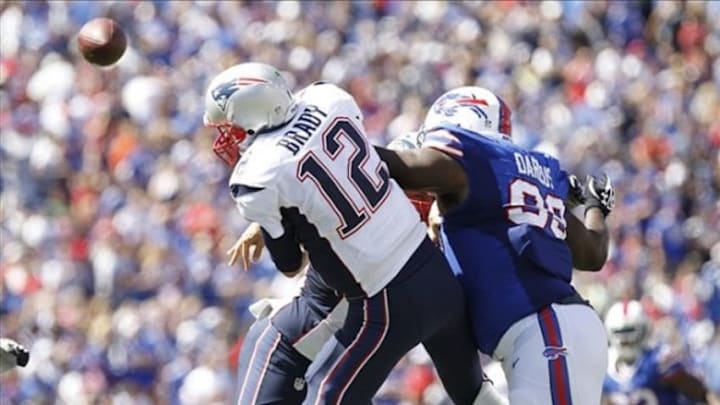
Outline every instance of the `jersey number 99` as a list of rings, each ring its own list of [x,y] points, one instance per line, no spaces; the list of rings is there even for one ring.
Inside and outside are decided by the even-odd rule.
[[[511,182],[509,190],[510,201],[506,208],[507,214],[510,221],[517,224],[527,224],[546,229],[549,228],[550,233],[557,238],[564,240],[566,237],[565,203],[562,199],[549,193],[544,196],[538,186],[524,179],[516,178]]]

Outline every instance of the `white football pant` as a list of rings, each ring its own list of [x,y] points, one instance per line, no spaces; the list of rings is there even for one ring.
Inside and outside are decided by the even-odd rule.
[[[493,357],[501,362],[508,384],[508,396],[511,405],[600,405],[603,380],[607,367],[608,340],[605,328],[599,316],[591,307],[580,304],[553,304],[538,312],[521,319],[512,325],[502,337]]]

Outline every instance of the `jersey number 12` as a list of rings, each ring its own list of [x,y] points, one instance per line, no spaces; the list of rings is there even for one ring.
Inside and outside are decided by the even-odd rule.
[[[348,237],[361,227],[369,218],[368,210],[375,212],[389,194],[389,174],[385,166],[378,162],[376,173],[378,180],[374,181],[364,168],[370,156],[368,152],[369,146],[365,138],[349,119],[343,117],[336,119],[322,136],[323,147],[326,156],[333,161],[337,159],[341,150],[347,146],[354,149],[347,162],[347,181],[339,181],[323,162],[321,158],[311,151],[301,160],[298,169],[298,177],[303,182],[308,179],[312,180],[321,192],[336,214],[341,222],[337,230],[342,239]],[[350,183],[363,200],[363,206],[358,207],[349,196],[352,190],[347,190],[341,185]],[[347,140],[347,144],[340,141],[343,137]]]

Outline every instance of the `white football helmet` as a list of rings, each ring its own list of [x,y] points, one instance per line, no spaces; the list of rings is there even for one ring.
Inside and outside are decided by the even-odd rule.
[[[649,322],[641,303],[634,300],[614,303],[608,311],[605,318],[605,325],[609,334],[611,346],[616,350],[620,359],[627,362],[633,362],[642,350],[649,331]]]
[[[220,132],[213,145],[213,149],[220,159],[232,167],[236,163],[244,149],[249,145],[254,135],[283,124],[290,120],[296,111],[293,95],[279,71],[271,66],[259,63],[243,63],[231,67],[222,72],[211,81],[205,96],[205,111],[203,120],[205,126],[214,127]]]
[[[428,131],[441,126],[452,126],[469,131],[476,134],[493,138],[511,140],[512,131],[511,118],[511,111],[502,99],[491,91],[485,88],[468,86],[454,89],[445,93],[433,103],[424,121],[423,130]]]

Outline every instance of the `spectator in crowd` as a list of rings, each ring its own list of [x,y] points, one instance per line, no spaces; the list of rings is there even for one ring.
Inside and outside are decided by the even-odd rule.
[[[446,90],[463,84],[489,87],[514,106],[514,139],[518,144],[554,154],[571,173],[609,172],[620,196],[610,222],[612,256],[601,273],[576,275],[576,287],[602,313],[615,299],[640,299],[661,339],[685,351],[710,391],[720,393],[720,119],[720,2],[516,2],[413,2],[393,0],[346,2],[178,2],[7,1],[0,4],[0,323],[2,333],[26,344],[33,356],[26,368],[0,375],[3,401],[202,404],[227,403],[234,393],[233,354],[251,320],[246,307],[258,297],[278,295],[296,286],[278,276],[266,257],[250,273],[226,266],[225,252],[245,227],[226,192],[227,175],[211,152],[212,137],[201,126],[202,108],[196,104],[212,74],[227,66],[252,59],[282,68],[291,87],[299,88],[321,78],[351,91],[363,110],[369,136],[379,144],[420,125],[426,106]],[[99,15],[114,18],[129,35],[130,49],[117,66],[105,70],[88,64],[77,54],[74,36],[84,22]],[[379,403],[440,403],[445,400],[423,354],[414,353],[403,359],[378,397]]]

